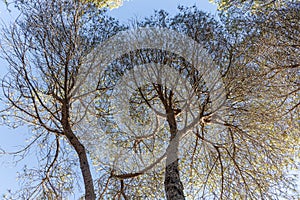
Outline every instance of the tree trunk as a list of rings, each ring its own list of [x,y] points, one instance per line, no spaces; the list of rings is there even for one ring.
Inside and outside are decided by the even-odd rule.
[[[84,180],[85,194],[85,199],[88,200],[95,200],[96,198],[95,194],[93,181],[92,177],[88,160],[87,155],[85,148],[74,134],[72,131],[67,134],[66,135],[66,136],[71,144],[74,148],[77,154],[79,159],[81,172]]]
[[[67,104],[63,106],[62,117],[62,123],[64,131],[64,133],[70,143],[75,150],[79,159],[81,172],[84,181],[85,195],[85,200],[95,200],[96,198],[93,181],[89,164],[86,151],[84,146],[73,132],[70,125],[69,120],[69,114],[68,116],[69,110]]]
[[[170,110],[168,113],[167,119],[170,129],[171,136],[169,145],[167,149],[167,155],[165,173],[165,179],[164,183],[167,200],[183,200],[185,199],[183,189],[184,191],[183,185],[180,179],[180,177],[178,165],[178,153],[179,139],[177,135],[177,126],[174,111]]]

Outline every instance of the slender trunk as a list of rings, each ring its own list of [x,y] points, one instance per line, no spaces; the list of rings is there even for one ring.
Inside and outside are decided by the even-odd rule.
[[[84,180],[85,194],[85,199],[88,200],[95,200],[96,198],[95,194],[93,181],[89,164],[86,151],[85,148],[72,131],[66,134],[66,136],[71,144],[74,148],[77,154],[79,159],[81,172]]]
[[[69,110],[67,104],[63,106],[62,124],[63,124],[64,133],[70,143],[75,150],[79,159],[81,172],[84,181],[85,195],[85,199],[88,200],[95,200],[96,198],[93,181],[89,164],[85,147],[84,146],[73,132],[70,125],[69,120],[68,114]]]
[[[179,169],[178,164],[178,154],[179,138],[177,134],[177,128],[175,116],[173,109],[166,113],[168,113],[168,115],[167,119],[170,129],[171,136],[169,145],[167,149],[167,155],[165,173],[165,179],[164,183],[167,200],[183,200],[185,199],[183,189],[184,191],[183,185],[180,179]]]

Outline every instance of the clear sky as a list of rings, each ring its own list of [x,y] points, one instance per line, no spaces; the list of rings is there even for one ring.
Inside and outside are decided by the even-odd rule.
[[[199,8],[205,11],[209,12],[213,14],[216,12],[216,6],[209,3],[208,0],[132,0],[128,1],[125,1],[123,6],[117,9],[110,11],[110,13],[113,17],[117,18],[122,22],[129,22],[130,19],[141,18],[149,16],[154,13],[154,10],[158,10],[163,9],[171,13],[175,14],[177,9],[178,4],[179,5],[191,6],[195,5]],[[16,190],[19,186],[16,180],[17,172],[21,170],[24,165],[31,166],[35,166],[36,162],[34,152],[28,156],[25,160],[16,165],[12,162],[15,160],[11,157],[6,157],[0,156],[0,200],[3,194],[9,189]],[[30,131],[26,129],[26,127],[15,129],[10,129],[0,124],[0,148],[11,151],[16,150],[21,146],[26,144],[26,139],[30,137]],[[3,23],[8,24],[16,18],[17,14],[16,12],[8,12],[2,0],[0,0],[0,23],[3,24]],[[0,79],[7,73],[7,65],[0,57]]]

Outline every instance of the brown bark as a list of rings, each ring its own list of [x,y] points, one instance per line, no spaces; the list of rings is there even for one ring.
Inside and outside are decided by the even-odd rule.
[[[66,103],[63,107],[62,118],[62,122],[65,136],[66,136],[68,140],[75,150],[79,159],[80,165],[81,174],[82,174],[84,182],[85,194],[85,199],[88,200],[95,200],[96,198],[93,181],[89,164],[86,151],[84,146],[73,132],[70,125],[69,120],[69,110],[67,105]]]
[[[70,132],[66,133],[66,136],[71,144],[75,150],[77,154],[79,159],[81,172],[84,180],[85,194],[85,199],[88,200],[92,200],[96,199],[94,188],[93,180],[92,177],[88,160],[87,155],[85,148],[71,130]]]

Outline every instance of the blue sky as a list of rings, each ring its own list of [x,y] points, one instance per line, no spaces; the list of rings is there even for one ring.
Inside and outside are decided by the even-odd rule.
[[[158,10],[163,9],[171,13],[176,13],[177,7],[179,5],[191,6],[194,5],[203,10],[209,12],[213,14],[216,12],[216,6],[208,2],[208,0],[132,0],[128,1],[125,1],[122,7],[110,11],[110,13],[113,17],[117,18],[122,22],[129,22],[131,19],[147,17],[154,13],[154,10]],[[4,156],[6,157],[0,156],[0,197],[9,189],[15,190],[20,187],[16,180],[17,172],[21,170],[24,165],[32,166],[34,167],[36,163],[34,152],[32,152],[29,157],[20,162],[16,166],[13,161],[16,160],[12,157]],[[0,148],[10,151],[18,150],[18,147],[26,145],[26,139],[30,137],[30,131],[23,127],[16,129],[11,129],[7,127],[0,125]],[[14,20],[17,16],[17,13],[13,11],[9,13],[6,9],[5,5],[2,0],[0,0],[0,23],[3,24],[3,23],[8,24]],[[7,73],[7,65],[0,57],[0,79]]]

